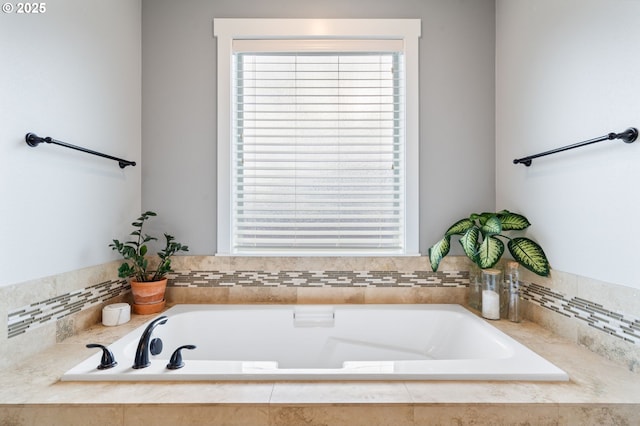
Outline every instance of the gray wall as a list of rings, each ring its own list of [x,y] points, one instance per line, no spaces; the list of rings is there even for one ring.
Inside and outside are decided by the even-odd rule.
[[[273,0],[269,1],[243,0],[142,0],[142,68],[143,136],[142,207],[159,212],[158,225],[169,229],[191,248],[191,254],[215,254],[216,247],[216,49],[212,31],[212,18],[420,18],[423,24],[420,45],[421,136],[420,141],[420,219],[421,249],[423,253],[439,238],[449,224],[473,211],[491,210],[495,208],[494,89],[495,6],[494,0],[323,0]]]

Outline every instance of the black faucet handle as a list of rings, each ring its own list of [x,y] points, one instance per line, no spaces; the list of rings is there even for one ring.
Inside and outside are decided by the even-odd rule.
[[[107,369],[114,367],[118,364],[117,363],[113,354],[106,346],[99,344],[92,344],[94,343],[85,345],[88,348],[98,348],[102,349],[102,356],[100,366],[99,364],[97,368],[100,370]]]
[[[196,345],[184,345],[179,347],[174,351],[166,368],[172,370],[183,368],[185,364],[182,359],[181,349],[187,349],[191,350],[196,349]]]
[[[159,338],[153,338],[150,342],[149,348],[150,350],[151,355],[157,355],[161,353],[163,349],[163,341]]]

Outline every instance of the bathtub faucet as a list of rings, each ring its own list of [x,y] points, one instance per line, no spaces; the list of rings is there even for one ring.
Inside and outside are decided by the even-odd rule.
[[[150,348],[149,350],[151,336],[154,329],[157,325],[164,324],[166,323],[168,319],[167,316],[161,316],[150,323],[144,331],[139,341],[136,352],[134,364],[132,367],[135,369],[140,369],[150,366],[149,355]]]

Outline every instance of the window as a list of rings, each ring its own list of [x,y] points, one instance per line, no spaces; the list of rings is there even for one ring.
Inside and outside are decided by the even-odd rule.
[[[218,40],[218,168],[218,250],[220,254],[417,254],[417,98],[417,80],[417,43],[419,20],[256,20],[216,19],[213,24]],[[413,28],[413,43],[403,32]]]

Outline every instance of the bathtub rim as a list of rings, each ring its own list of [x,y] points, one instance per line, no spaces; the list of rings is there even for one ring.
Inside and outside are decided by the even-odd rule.
[[[128,359],[122,359],[123,364],[112,370],[94,370],[100,358],[100,352],[90,356],[63,374],[59,381],[107,381],[124,382],[147,381],[232,381],[236,382],[251,381],[476,381],[539,381],[565,382],[570,380],[569,375],[557,366],[504,332],[463,305],[455,304],[176,304],[146,321],[111,344],[116,347],[133,335],[139,336],[150,322],[162,315],[173,315],[191,311],[212,309],[227,310],[237,309],[256,310],[319,306],[331,306],[340,309],[368,310],[373,309],[390,309],[449,310],[473,318],[480,326],[488,329],[513,345],[515,353],[512,357],[490,360],[468,360],[395,361],[393,371],[389,371],[389,362],[355,362],[351,369],[321,369],[271,368],[259,362],[227,361],[204,361],[190,360],[188,364],[211,370],[207,373],[188,369],[169,371],[162,362],[156,362],[146,369],[134,370],[130,368]],[[524,354],[530,362],[528,371],[523,371],[516,364]],[[440,369],[445,368],[445,372],[432,370],[434,366]],[[225,373],[230,367],[234,372]],[[468,366],[476,371],[468,371]],[[406,371],[399,372],[396,367]]]

